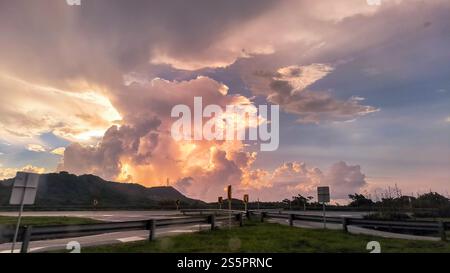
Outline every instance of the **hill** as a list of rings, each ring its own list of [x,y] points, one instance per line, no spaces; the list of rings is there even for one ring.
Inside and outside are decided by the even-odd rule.
[[[152,187],[148,188],[138,184],[111,182],[94,175],[83,175],[79,176],[65,172],[57,173],[43,174],[41,178],[36,198],[35,208],[52,208],[56,209],[73,208],[90,208],[94,207],[103,208],[171,208],[175,207],[175,200],[180,200],[183,207],[200,207],[207,204],[199,200],[188,198],[172,187]],[[14,178],[0,181],[0,206],[7,208]],[[97,205],[93,206],[96,199]]]

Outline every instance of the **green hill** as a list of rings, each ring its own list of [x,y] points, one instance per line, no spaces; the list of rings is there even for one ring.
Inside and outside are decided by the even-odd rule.
[[[42,175],[40,181],[36,199],[35,208],[59,209],[70,208],[94,208],[92,207],[102,208],[171,208],[175,206],[175,200],[180,200],[183,207],[200,207],[206,205],[204,202],[188,198],[172,187],[154,187],[148,188],[138,184],[112,182],[93,175],[84,175],[78,176],[65,172]],[[12,186],[14,179],[0,180],[0,206],[7,209]],[[98,202],[94,207],[94,200]]]

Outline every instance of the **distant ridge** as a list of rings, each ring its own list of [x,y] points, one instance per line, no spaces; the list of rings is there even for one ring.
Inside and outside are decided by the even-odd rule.
[[[188,198],[172,187],[152,187],[148,188],[138,184],[128,183],[111,182],[94,175],[83,175],[79,176],[65,172],[61,172],[42,175],[37,194],[35,207],[57,208],[84,207],[94,207],[94,200],[96,200],[98,208],[117,208],[121,207],[125,208],[129,207],[136,208],[160,208],[175,207],[175,201],[180,199],[182,206],[188,207],[201,207],[207,204],[202,201]],[[4,180],[0,180],[0,207],[8,206],[12,183],[15,179],[8,179]]]

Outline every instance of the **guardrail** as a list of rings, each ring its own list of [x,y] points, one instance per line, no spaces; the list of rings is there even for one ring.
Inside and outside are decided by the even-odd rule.
[[[443,242],[447,240],[447,230],[450,230],[450,222],[442,221],[399,221],[377,220],[372,220],[352,218],[342,217],[330,217],[326,216],[325,219],[327,223],[341,224],[345,232],[348,232],[348,226],[357,226],[367,228],[377,229],[381,228],[391,230],[415,231],[432,232],[438,234]],[[249,211],[250,214],[256,214],[260,216],[261,221],[264,221],[264,218],[269,218],[286,219],[289,221],[289,225],[293,226],[295,220],[299,221],[324,222],[324,216],[290,214],[282,213],[283,212],[274,213],[262,211]]]
[[[153,219],[138,221],[117,222],[75,225],[34,226],[20,226],[17,241],[22,243],[20,253],[27,253],[30,240],[31,241],[57,239],[78,237],[103,234],[107,233],[128,231],[141,230],[149,230],[148,241],[154,240],[156,231],[158,227],[166,227],[193,224],[210,224],[213,231],[216,227],[217,221],[228,220],[230,216],[223,216],[219,217],[214,214],[210,215],[167,219]],[[13,241],[15,229],[12,226],[0,226],[0,243],[9,243]],[[240,211],[239,213],[232,213],[232,221],[239,221],[239,226],[243,226],[243,215]]]
[[[181,209],[180,212],[185,215],[192,213],[203,215],[204,214],[216,214],[214,215],[223,214],[229,214],[230,210],[232,214],[243,213],[245,213],[245,211],[237,210],[218,209]]]

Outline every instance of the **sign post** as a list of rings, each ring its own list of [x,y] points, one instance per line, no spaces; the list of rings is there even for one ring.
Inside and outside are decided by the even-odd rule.
[[[220,211],[222,208],[223,198],[221,195],[219,198],[218,196],[218,202]]]
[[[327,186],[323,187],[319,187],[317,188],[318,196],[318,202],[323,204],[323,217],[324,229],[326,229],[326,208],[325,204],[329,202],[330,202],[330,188]]]
[[[10,205],[20,205],[19,213],[12,245],[11,249],[11,253],[14,253],[15,245],[17,241],[18,234],[22,216],[24,205],[32,205],[35,201],[36,193],[39,182],[40,174],[21,172],[17,172],[16,177],[14,181],[13,187],[10,199]]]
[[[245,194],[243,198],[244,206],[245,206],[245,210],[247,213],[247,205],[249,201],[249,195],[247,194]]]
[[[230,184],[227,189],[228,201],[229,218],[229,228],[231,228],[231,208],[232,192],[232,187]]]

